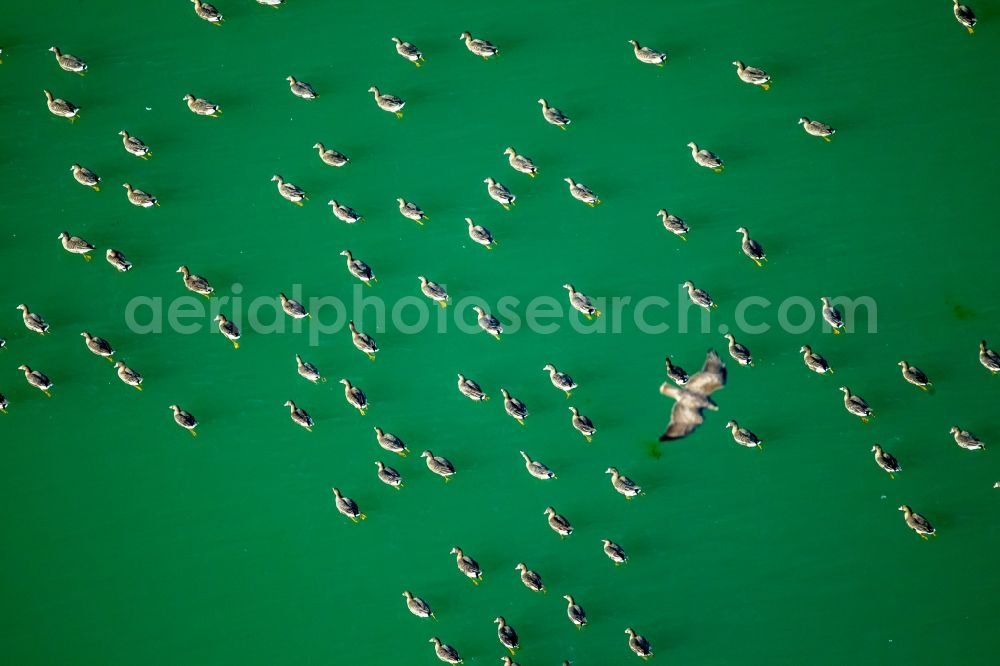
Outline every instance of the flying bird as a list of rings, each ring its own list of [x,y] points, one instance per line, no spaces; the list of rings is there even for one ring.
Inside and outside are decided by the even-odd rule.
[[[679,439],[691,434],[703,421],[702,411],[706,408],[716,412],[718,408],[710,397],[713,392],[724,387],[726,380],[726,368],[715,350],[708,350],[703,368],[692,376],[682,388],[666,382],[661,385],[660,392],[676,401],[671,411],[670,421],[664,433],[658,439],[664,441]]]

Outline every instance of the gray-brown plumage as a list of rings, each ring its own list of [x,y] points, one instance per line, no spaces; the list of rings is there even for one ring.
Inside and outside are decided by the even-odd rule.
[[[750,430],[742,427],[734,420],[729,420],[725,427],[730,430],[733,438],[736,443],[744,447],[762,449],[762,441]]]
[[[643,63],[656,65],[662,67],[667,59],[667,53],[661,52],[649,47],[644,47],[639,44],[637,40],[631,39],[627,41],[633,48],[636,59]]]
[[[687,372],[681,367],[674,364],[668,355],[665,360],[666,371],[669,379],[679,386],[686,385],[690,378]]]
[[[85,240],[77,236],[70,236],[65,230],[59,234],[58,238],[61,242],[63,247],[67,252],[82,255],[86,261],[90,261],[92,258],[89,253],[94,250],[94,246]]]
[[[398,118],[403,118],[402,110],[406,103],[403,99],[393,95],[381,93],[378,87],[372,85],[367,91],[373,93],[377,106],[384,111],[392,113]]]
[[[759,267],[763,265],[762,263],[767,261],[766,255],[763,248],[760,243],[750,237],[747,229],[741,226],[736,231],[742,235],[741,249],[745,255],[753,261]]]
[[[573,528],[568,519],[556,512],[554,508],[550,506],[545,509],[543,513],[547,518],[547,522],[550,528],[558,534],[562,538],[568,536],[573,533]]]
[[[513,147],[507,147],[503,153],[508,156],[510,166],[515,170],[533,177],[537,175],[538,169],[530,158],[517,153]]]
[[[583,184],[575,181],[568,177],[563,180],[568,184],[570,193],[572,197],[586,204],[592,208],[601,203],[600,198],[590,188]]]
[[[984,443],[969,431],[963,430],[957,426],[952,426],[949,432],[952,434],[957,445],[962,448],[968,450],[980,450],[986,448]]]
[[[463,660],[457,650],[450,645],[443,643],[436,637],[433,637],[428,641],[434,644],[435,653],[439,660],[445,663],[452,664],[462,664]]]
[[[724,335],[728,343],[728,350],[730,355],[738,364],[746,366],[753,366],[753,358],[748,348],[744,345],[736,341],[734,336],[729,332]]]
[[[305,99],[314,99],[318,97],[318,95],[311,85],[306,82],[297,80],[294,76],[289,76],[285,78],[289,83],[290,90],[293,95]]]
[[[597,309],[590,298],[582,292],[576,290],[572,284],[567,283],[562,286],[568,291],[568,298],[570,303],[573,308],[581,313],[588,319],[601,316],[601,311]]]
[[[803,360],[806,366],[811,370],[819,374],[824,374],[828,372],[832,374],[833,370],[829,365],[825,358],[814,352],[809,345],[805,345],[800,348],[800,351],[803,355]]]
[[[545,592],[545,588],[541,576],[536,572],[527,568],[525,563],[521,562],[516,565],[515,570],[520,571],[520,578],[523,584],[530,590],[538,592]]]
[[[49,331],[50,326],[41,315],[30,311],[26,304],[20,304],[15,308],[22,312],[22,319],[25,326],[28,330],[43,335]]]
[[[363,216],[351,207],[340,203],[334,199],[327,201],[332,209],[333,214],[340,220],[351,225],[358,222],[363,222]]]
[[[703,368],[691,377],[687,384],[682,387],[676,387],[664,382],[660,388],[660,393],[675,400],[669,423],[665,431],[660,437],[660,441],[674,440],[687,436],[703,422],[702,410],[718,411],[718,407],[711,398],[711,394],[725,385],[727,375],[725,365],[714,350],[709,350]]]
[[[525,466],[529,474],[534,477],[541,480],[547,480],[557,478],[555,474],[547,466],[540,462],[533,460],[523,451],[519,451],[520,454],[525,462]]]
[[[221,26],[223,20],[223,16],[216,7],[206,2],[199,0],[191,0],[194,5],[194,10],[197,16],[213,25]]]
[[[47,107],[51,114],[69,119],[71,123],[74,123],[80,112],[80,108],[71,102],[60,98],[56,98],[47,90],[43,90],[47,101]]]
[[[373,338],[369,335],[358,330],[353,321],[349,321],[349,327],[352,337],[352,341],[355,347],[373,361],[375,360],[375,354],[379,351],[379,347]]]
[[[485,393],[479,384],[473,380],[466,377],[461,373],[458,373],[458,378],[457,383],[459,391],[464,395],[474,401],[484,401],[489,400],[489,396]]]
[[[684,235],[690,231],[689,226],[680,218],[670,213],[665,209],[661,209],[657,211],[657,216],[661,219],[665,229],[681,238],[683,240],[687,240]]]
[[[543,117],[547,122],[556,126],[565,131],[567,127],[571,122],[571,119],[567,116],[558,108],[550,106],[545,98],[540,98],[538,101],[542,108]]]
[[[85,343],[88,349],[95,355],[105,358],[110,362],[114,362],[112,357],[115,352],[111,345],[107,341],[102,338],[92,335],[88,332],[84,330],[80,335],[85,338]]]
[[[996,376],[1000,371],[1000,354],[988,348],[986,340],[981,340],[979,347],[979,360],[982,366]]]
[[[882,449],[880,445],[876,443],[871,450],[874,454],[874,458],[877,465],[889,474],[890,478],[895,478],[894,473],[901,471],[901,467],[895,457]]]
[[[442,477],[447,484],[451,478],[456,472],[454,465],[446,458],[434,455],[430,450],[426,450],[421,453],[421,457],[425,459],[428,469],[433,473]]]
[[[195,114],[217,118],[222,111],[220,106],[203,98],[195,97],[189,93],[181,99],[186,102],[190,111]]]
[[[367,286],[371,286],[371,283],[377,281],[370,266],[363,261],[355,258],[350,250],[342,250],[339,255],[346,257],[346,264],[349,272],[355,277],[361,281]]]
[[[706,290],[695,287],[692,281],[685,281],[682,286],[687,290],[689,297],[694,304],[706,309],[718,307]]]
[[[965,27],[970,35],[974,34],[974,28],[977,22],[977,18],[973,10],[969,7],[959,2],[959,0],[953,0],[953,12],[956,19],[963,27]]]
[[[189,290],[209,298],[214,291],[214,289],[205,278],[191,273],[187,267],[182,265],[175,271],[182,274],[184,286]]]
[[[602,539],[603,551],[608,558],[618,566],[627,562],[628,558],[627,555],[622,547],[613,541],[606,539]]]
[[[197,435],[195,428],[197,427],[198,423],[197,419],[190,413],[181,409],[176,405],[171,405],[168,407],[172,410],[174,420],[177,425],[189,431],[193,437]]]
[[[276,174],[272,176],[271,181],[277,183],[277,189],[280,195],[287,200],[299,206],[304,206],[303,201],[308,199],[306,192],[301,188],[289,182],[286,182],[280,174]]]
[[[376,461],[377,471],[378,478],[384,483],[397,490],[402,487],[402,478],[399,472],[393,468],[385,465],[382,461]]]
[[[88,70],[88,65],[81,59],[70,54],[61,52],[58,47],[54,46],[47,49],[51,52],[54,53],[57,63],[62,70],[83,75]]]
[[[159,206],[158,200],[152,195],[142,190],[133,187],[128,183],[123,183],[123,186],[126,190],[128,202],[138,207],[148,208],[155,206]]]
[[[128,366],[122,360],[115,363],[116,374],[123,383],[136,389],[142,391],[143,378],[141,374]]]
[[[100,191],[99,183],[101,179],[96,173],[89,169],[78,164],[74,164],[70,166],[75,180],[83,185],[91,188],[95,191]]]
[[[607,468],[606,473],[611,475],[611,483],[615,491],[619,493],[628,499],[640,495],[644,494],[642,488],[631,479],[621,474],[617,468],[613,467]]]
[[[456,565],[459,571],[477,585],[483,578],[482,570],[478,562],[463,552],[462,548],[456,546],[451,549],[450,554],[456,555]]]
[[[295,356],[298,374],[309,381],[315,383],[327,381],[321,375],[317,367],[311,363],[304,361],[298,353]]]
[[[352,499],[343,495],[337,487],[331,488],[335,498],[335,505],[338,511],[343,515],[349,518],[352,522],[356,523],[360,521],[366,519],[366,515],[360,511],[358,504]]]
[[[508,624],[503,616],[498,616],[494,621],[498,626],[497,630],[499,642],[513,654],[515,654],[519,646],[519,638],[517,632]]]
[[[803,116],[799,118],[798,123],[802,125],[805,132],[810,135],[823,138],[825,142],[830,142],[832,136],[836,133],[836,129],[824,123],[807,118]]]
[[[391,40],[394,44],[397,52],[400,56],[409,61],[419,68],[425,59],[421,51],[416,46],[409,42],[400,39],[392,36]]]
[[[421,208],[416,204],[399,197],[397,200],[400,214],[408,219],[416,222],[421,225],[426,221],[430,219]]]
[[[750,84],[759,86],[765,91],[769,89],[770,85],[770,76],[763,70],[757,67],[747,66],[741,61],[737,60],[732,63],[737,69],[738,76],[742,81]]]
[[[583,608],[575,602],[574,598],[570,595],[565,595],[563,598],[567,601],[568,605],[567,610],[567,615],[572,623],[577,626],[578,629],[587,624],[586,614]]]
[[[359,387],[353,386],[348,379],[344,378],[339,381],[345,386],[345,399],[351,406],[357,409],[362,416],[364,416],[369,405],[365,393]]]
[[[491,42],[477,38],[473,38],[468,31],[461,33],[460,38],[465,44],[468,50],[474,54],[488,60],[490,57],[497,56],[499,52],[497,48]]]
[[[54,386],[51,380],[43,373],[37,370],[33,370],[29,366],[21,364],[17,369],[23,371],[26,380],[29,385],[36,388],[44,393],[47,397],[51,397],[50,389]]]
[[[143,159],[147,159],[151,157],[152,153],[146,144],[138,138],[130,135],[126,130],[121,130],[118,134],[124,138],[122,140],[124,148],[127,152]]]
[[[465,220],[467,224],[469,238],[474,242],[483,246],[488,250],[492,250],[494,245],[497,243],[489,230],[483,226],[475,224],[471,218],[466,217]]]
[[[499,341],[503,331],[503,327],[497,318],[487,312],[481,307],[477,305],[472,307],[477,315],[477,322],[481,329],[482,329]]]
[[[321,143],[317,143],[312,147],[317,150],[320,158],[325,164],[335,167],[341,167],[349,163],[350,159],[339,151],[332,149],[328,149]]]
[[[374,429],[379,446],[387,451],[395,453],[403,457],[408,456],[409,450],[402,439],[394,434],[385,432],[382,428],[375,426]]]
[[[583,435],[585,439],[588,443],[592,441],[592,437],[596,432],[596,428],[590,418],[580,413],[578,409],[574,406],[570,406],[569,409],[572,412],[571,423],[574,428]]]
[[[517,197],[503,184],[488,176],[483,182],[487,185],[487,190],[489,197],[501,205],[506,210],[510,210],[510,207],[514,205]]]
[[[702,167],[711,169],[716,173],[722,173],[725,167],[722,159],[712,152],[706,149],[700,149],[697,144],[690,141],[687,145],[691,150],[692,158],[696,164]]]
[[[873,416],[873,412],[869,405],[864,399],[857,395],[852,394],[848,387],[840,387],[840,391],[844,392],[844,405],[846,410],[851,414],[860,417],[863,423],[868,423],[869,417]]]
[[[636,655],[645,660],[653,656],[653,652],[649,642],[645,637],[638,634],[630,627],[626,627],[625,632],[629,637],[628,642],[629,647]]]
[[[299,301],[288,298],[283,292],[279,293],[279,298],[282,309],[286,314],[294,319],[302,319],[310,316],[306,309]]]
[[[571,391],[577,387],[576,382],[566,373],[558,371],[553,364],[547,364],[542,370],[549,373],[551,383],[558,389],[564,392],[566,397],[570,397]]]
[[[404,591],[402,594],[406,599],[406,604],[409,611],[414,615],[420,618],[425,618],[429,617],[436,618],[429,604],[421,598],[414,595],[408,591]]]
[[[307,411],[297,406],[294,401],[289,400],[284,403],[284,406],[289,408],[290,412],[290,419],[296,424],[311,432],[314,425],[314,421]]]
[[[915,531],[921,538],[926,540],[928,536],[936,536],[936,530],[928,520],[920,514],[913,512],[909,506],[904,504],[897,509],[903,512],[905,521],[908,527]]]
[[[821,297],[822,307],[822,316],[824,320],[831,328],[834,334],[840,334],[841,330],[845,328],[843,318],[840,312],[832,303],[828,297]]]
[[[505,412],[523,426],[524,420],[530,415],[524,402],[514,397],[505,389],[501,388],[500,390],[504,400]]]
[[[909,365],[907,361],[903,360],[898,363],[902,370],[902,374],[905,381],[918,387],[926,391],[932,384],[925,373],[917,367]]]

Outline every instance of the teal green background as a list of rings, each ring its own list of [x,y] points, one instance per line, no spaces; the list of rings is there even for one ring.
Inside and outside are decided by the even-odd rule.
[[[630,625],[651,640],[660,660],[681,664],[994,664],[1000,641],[996,628],[998,526],[995,452],[963,452],[947,433],[955,423],[996,444],[999,382],[976,363],[979,338],[1000,346],[996,261],[997,42],[989,2],[973,37],[953,20],[950,3],[664,2],[356,3],[291,0],[282,9],[218,0],[227,22],[219,29],[196,18],[189,3],[8,3],[0,35],[0,259],[2,265],[0,388],[12,405],[0,419],[0,660],[7,664],[433,664],[432,634],[459,649],[468,664],[496,664],[502,652],[491,620],[502,613],[521,635],[520,664],[632,664],[623,630]],[[125,307],[135,297],[183,298],[182,262],[231,297],[238,282],[245,302],[301,286],[303,296],[351,300],[357,287],[337,253],[347,247],[373,266],[380,282],[365,296],[419,296],[416,274],[445,283],[454,297],[502,298],[564,298],[567,280],[594,297],[677,297],[677,285],[690,278],[720,302],[706,331],[678,334],[676,307],[659,314],[672,328],[656,336],[638,331],[629,308],[621,333],[581,334],[564,321],[558,333],[510,332],[501,342],[455,329],[408,334],[355,315],[383,348],[374,364],[352,347],[346,327],[309,346],[309,330],[245,335],[236,352],[205,318],[201,332],[137,335],[125,326]],[[768,298],[774,306],[752,312],[772,330],[739,336],[757,356],[756,368],[735,368],[706,425],[686,441],[657,446],[670,403],[657,393],[666,353],[693,373],[748,295]],[[820,295],[873,298],[878,332],[789,334],[776,327],[777,304],[794,295],[818,305]],[[376,446],[374,424],[452,460],[459,472],[446,486],[414,455],[401,461]],[[143,393],[126,388],[78,337],[84,329],[106,338],[146,380]],[[871,402],[877,417],[867,427],[845,413],[837,387],[846,384]],[[932,520],[941,536],[925,544],[905,526],[896,506],[905,502]],[[486,580],[476,589],[458,574],[448,550],[457,544],[481,562]],[[645,486],[648,496],[629,502],[614,493],[603,470],[611,464]],[[769,70],[775,82],[769,93],[740,83],[730,62],[737,58]],[[693,139],[727,160],[723,176],[695,167],[684,144]],[[734,417],[766,441],[763,453],[737,447],[721,426]],[[741,255],[736,227],[743,225],[766,247],[770,261],[762,270]],[[329,490],[336,484],[370,516],[357,527],[336,513]],[[408,101],[402,121],[378,110],[366,89],[373,84]],[[42,88],[83,107],[75,126],[46,112]],[[928,395],[903,382],[895,363],[904,358],[926,370],[936,385]],[[457,41],[463,29],[495,42],[502,55],[484,63]],[[349,377],[368,393],[372,409],[364,418],[344,403],[339,377]],[[13,308],[23,301],[50,320],[52,336],[29,335]],[[55,237],[64,229],[99,247],[91,263],[64,252]],[[281,199],[269,179],[275,172],[311,192],[302,209]],[[572,374],[581,385],[568,402],[540,370],[548,362]],[[55,44],[90,63],[85,78],[61,71],[46,48]],[[474,405],[454,389],[457,371],[477,379],[495,399]],[[523,429],[502,412],[501,385],[526,402],[532,413]],[[188,91],[223,105],[219,120],[193,116],[180,99]],[[807,372],[796,350],[807,342],[830,360],[835,376]],[[482,180],[491,175],[519,196],[511,213],[487,198]],[[491,229],[501,246],[489,253],[467,240],[466,215]],[[45,371],[56,384],[51,401],[25,384],[19,363]],[[664,69],[637,63],[626,39],[668,50]],[[148,142],[155,156],[146,163],[124,152],[117,132],[123,127]],[[589,446],[570,426],[567,403],[591,416],[600,431]],[[544,123],[535,100],[543,96],[574,119],[566,133]],[[693,227],[686,244],[666,232],[654,214],[664,206]],[[566,175],[591,186],[605,203],[593,210],[568,197]],[[521,560],[542,574],[550,593],[537,596],[522,586],[513,567]],[[543,484],[525,474],[518,449],[550,465],[560,478]],[[509,144],[536,160],[536,179],[511,171],[502,152]],[[803,114],[839,128],[831,144],[806,135],[795,121]],[[365,225],[344,226],[323,204],[332,196],[365,214]],[[893,481],[876,467],[869,450],[876,440],[905,468]],[[294,427],[281,403],[293,398],[318,420],[313,434]],[[400,594],[406,588],[430,601],[437,623],[410,616]],[[419,70],[394,53],[392,35],[417,43],[428,60]],[[163,207],[144,211],[127,204],[124,180],[159,197]],[[311,146],[319,140],[354,159],[342,170],[322,165]],[[202,421],[195,439],[172,424],[170,403],[178,403]],[[432,219],[422,228],[398,216],[397,195],[419,203]],[[77,161],[104,177],[100,194],[76,184],[68,170]],[[314,387],[294,373],[297,351],[332,379]],[[567,592],[585,607],[592,624],[578,633],[564,616]],[[376,480],[376,458],[400,470],[407,486],[398,493]],[[541,515],[550,504],[577,528],[561,542]],[[311,103],[291,96],[284,78],[291,74],[314,85],[321,97]],[[632,560],[617,570],[601,552],[601,537],[620,542]],[[136,268],[119,275],[102,258],[107,246],[123,251]]]

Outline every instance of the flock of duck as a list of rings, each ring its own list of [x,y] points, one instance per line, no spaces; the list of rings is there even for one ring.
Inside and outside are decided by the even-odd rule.
[[[88,351],[113,363],[117,376],[125,384],[142,391],[143,375],[114,358],[115,348],[107,341],[84,330],[81,334]],[[511,666],[520,641],[517,632],[501,615],[495,618],[499,643],[513,655],[501,657],[504,664]],[[733,61],[739,80],[767,91],[772,81],[766,70]],[[457,546],[452,549],[458,571],[478,586],[484,573],[476,560]],[[426,449],[421,454],[429,471],[447,482],[457,472],[453,462]],[[874,415],[867,400],[842,386],[844,409],[866,423]],[[615,491],[628,499],[644,494],[641,487],[613,466],[606,470]],[[907,526],[924,539],[937,533],[930,521],[904,504],[899,507]],[[690,142],[691,159],[699,166],[721,174],[726,167],[719,155]],[[349,273],[368,287],[377,280],[371,267],[347,250],[342,251]],[[45,90],[46,103],[51,114],[74,121],[80,116],[80,107]],[[472,54],[487,60],[501,53],[494,44],[463,31],[459,37]],[[210,299],[214,291],[209,281],[182,266],[178,268],[185,289]],[[369,90],[378,108],[401,118],[406,101],[372,86]],[[588,319],[602,315],[589,297],[566,283],[570,306]],[[332,489],[336,509],[354,523],[366,519],[357,502],[336,488]],[[738,445],[762,450],[762,439],[732,419],[724,425]],[[306,191],[276,174],[272,178],[281,197],[301,207],[308,198]],[[518,200],[508,187],[492,178],[484,180],[488,196],[507,210]],[[740,226],[742,252],[760,268],[768,260],[762,245]],[[377,443],[386,451],[404,457],[411,452],[400,437],[374,426]],[[63,230],[58,237],[64,249],[89,261],[95,246]],[[570,375],[549,364],[543,368],[553,386],[569,398],[578,385]],[[46,336],[51,330],[43,316],[21,303],[17,308],[28,331]],[[535,178],[539,170],[532,160],[509,146],[504,152],[512,170]],[[23,364],[18,367],[29,385],[50,397],[53,381],[43,372]],[[637,61],[662,67],[667,62],[667,54],[629,39]],[[373,361],[380,349],[375,341],[351,322],[349,326],[354,346]],[[219,118],[221,106],[187,93],[182,99],[193,114]],[[369,402],[364,391],[343,377],[345,402],[364,416]],[[529,414],[526,404],[501,387],[505,412],[523,426]],[[444,286],[419,275],[421,293],[444,308],[451,299]],[[898,362],[905,382],[927,391],[933,384],[924,372],[904,360]],[[643,660],[654,655],[649,641],[628,626],[625,630],[628,648]],[[458,373],[457,390],[472,401],[487,401],[490,397],[476,381]],[[834,373],[828,361],[807,345],[799,350],[808,369],[819,374]],[[572,119],[544,99],[539,99],[543,120],[565,131]],[[822,317],[836,335],[845,329],[844,318],[829,298],[822,297]],[[896,458],[876,443],[871,450],[877,465],[892,477],[903,469]],[[563,539],[573,533],[572,523],[550,506],[543,511],[550,528]],[[590,187],[566,177],[570,196],[592,207],[602,202]],[[480,329],[499,340],[504,330],[500,320],[479,306],[475,308]],[[403,592],[407,609],[418,618],[436,618],[430,603],[408,591]],[[52,47],[59,68],[83,75],[89,68],[84,60]],[[420,68],[426,60],[415,44],[392,37],[398,55]],[[498,243],[489,230],[465,217],[470,239],[490,250]],[[741,366],[754,366],[750,349],[726,333],[729,356]],[[572,427],[589,442],[597,431],[592,420],[570,405]],[[515,567],[523,584],[533,592],[546,592],[541,575],[520,562]],[[454,664],[464,662],[457,649],[434,636],[429,639],[439,660]],[[318,142],[313,147],[324,164],[339,168],[351,162],[347,156]],[[690,229],[683,220],[661,208],[657,213],[667,231],[683,239]],[[830,141],[836,130],[828,124],[802,117],[798,120],[807,134]],[[985,449],[985,444],[970,432],[953,425],[950,432],[959,447],[969,450]],[[402,473],[380,461],[376,461],[378,480],[397,490],[403,487]],[[527,472],[536,479],[549,480],[557,477],[547,466],[520,450]],[[99,192],[101,179],[94,171],[73,163],[71,173],[78,183]],[[121,130],[124,150],[144,160],[153,154],[141,139]],[[979,363],[994,375],[1000,373],[1000,356],[983,341],[979,345]],[[579,629],[587,624],[587,613],[572,595],[565,595],[567,618]],[[144,208],[160,205],[155,196],[123,183],[129,203]],[[335,217],[348,224],[363,222],[363,215],[332,198],[328,203]],[[196,16],[214,25],[221,25],[224,17],[211,3],[193,0]],[[168,406],[177,425],[195,435],[199,420],[176,404]],[[717,305],[707,292],[688,281],[683,284],[693,304],[709,310]],[[307,411],[290,400],[285,403],[293,423],[310,431],[316,424]],[[220,333],[238,349],[241,332],[234,322],[221,313],[216,319]],[[398,198],[399,213],[405,218],[422,225],[429,217],[417,204]],[[694,384],[692,377],[667,356],[666,376],[678,387]],[[326,382],[316,366],[295,355],[298,375],[313,383]],[[310,101],[320,96],[309,83],[288,76],[290,93]],[[304,305],[280,293],[281,310],[296,320],[310,316]],[[605,538],[602,551],[617,566],[629,561],[623,547]],[[977,19],[971,9],[954,0],[955,18],[972,33]],[[120,251],[108,248],[105,259],[118,271],[129,271],[133,266]],[[706,394],[724,383],[724,365],[717,361],[715,368],[723,373]],[[285,0],[257,0],[260,4],[278,7]],[[10,403],[0,393],[0,412],[6,413]],[[674,395],[678,389],[662,388],[663,394]],[[0,350],[8,344],[0,337]],[[704,373],[712,362],[712,351]]]

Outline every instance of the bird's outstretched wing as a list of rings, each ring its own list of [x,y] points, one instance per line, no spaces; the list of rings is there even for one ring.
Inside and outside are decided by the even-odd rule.
[[[703,421],[701,409],[682,397],[676,402],[671,411],[671,417],[666,431],[660,436],[659,441],[667,441],[685,437],[698,427]]]
[[[702,370],[694,374],[684,388],[708,396],[714,391],[723,387],[726,382],[727,374],[725,366],[714,349],[708,351]]]

